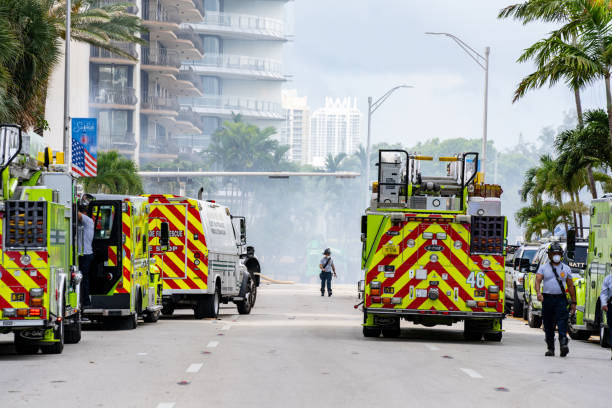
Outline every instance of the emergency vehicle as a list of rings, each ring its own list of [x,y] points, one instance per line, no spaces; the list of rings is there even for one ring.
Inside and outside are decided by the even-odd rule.
[[[82,200],[88,204],[88,214],[94,222],[94,236],[92,246],[94,255],[90,270],[89,284],[92,305],[83,309],[83,314],[94,320],[106,322],[120,321],[127,330],[136,328],[138,319],[142,317],[145,322],[157,322],[161,309],[161,281],[160,270],[149,262],[148,216],[147,209],[148,201],[145,197],[97,194],[93,195],[86,194]]]
[[[478,153],[464,153],[449,157],[440,157],[438,167],[447,168],[444,176],[426,176],[422,170],[422,161],[433,161],[432,157],[411,154],[402,150],[381,150],[379,154],[378,182],[374,183],[371,204],[362,218],[362,267],[364,274],[363,334],[367,337],[396,337],[400,335],[400,318],[427,326],[446,325],[464,321],[464,337],[469,340],[501,341],[502,335],[502,320],[504,316],[504,262],[507,224],[505,217],[501,216],[501,187],[476,183]]]
[[[603,198],[592,200],[591,205],[590,228],[588,244],[587,265],[583,278],[576,283],[577,297],[577,312],[575,318],[571,319],[569,332],[572,338],[585,340],[594,334],[600,336],[600,346],[609,347],[610,326],[605,313],[602,312],[600,300],[601,290],[604,278],[611,273],[612,255],[610,249],[612,242],[612,224],[610,218],[612,210],[612,195],[606,194]],[[570,239],[568,245],[573,248],[574,244]]]
[[[79,297],[81,276],[76,266],[74,225],[76,196],[75,182],[64,163],[63,153],[59,152],[54,156],[50,149],[45,149],[41,138],[33,134],[26,137],[17,125],[0,125],[0,169],[1,179],[0,220],[2,232],[0,254],[0,333],[14,332],[15,350],[20,354],[36,354],[40,348],[43,353],[58,354],[63,351],[64,343],[79,343],[81,336]]]
[[[162,314],[171,316],[176,309],[187,309],[192,308],[196,319],[218,316],[220,303],[234,302],[240,314],[248,314],[254,305],[260,280],[260,264],[254,254],[254,248],[246,245],[246,225],[245,218],[232,216],[228,208],[212,201],[202,201],[201,196],[196,199],[172,195],[148,195],[149,235],[150,257],[155,260],[155,265],[161,269],[163,285],[163,305]]]

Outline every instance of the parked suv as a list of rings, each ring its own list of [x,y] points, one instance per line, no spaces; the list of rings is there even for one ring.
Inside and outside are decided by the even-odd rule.
[[[505,309],[508,314],[511,310],[514,317],[523,317],[524,286],[523,282],[525,273],[529,268],[539,248],[540,244],[536,243],[526,243],[521,246],[515,251],[513,255],[506,260],[505,275]]]

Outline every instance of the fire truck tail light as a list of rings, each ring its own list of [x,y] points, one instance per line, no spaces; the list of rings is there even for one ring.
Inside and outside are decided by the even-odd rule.
[[[371,289],[370,292],[371,295],[379,296],[381,294],[381,290],[379,289]]]
[[[15,317],[17,314],[16,309],[12,308],[4,308],[3,311],[3,317]]]
[[[372,296],[371,299],[371,303],[381,303],[381,297],[379,296]]]
[[[445,233],[437,233],[436,235],[436,239],[441,240],[445,240],[447,238],[447,234]]]
[[[491,293],[499,293],[499,286],[495,285],[491,285],[489,286],[488,287],[488,291]]]
[[[30,316],[41,316],[41,309],[39,308],[31,308],[29,312]]]
[[[17,309],[17,316],[21,317],[25,317],[28,316],[28,309]]]
[[[43,299],[41,298],[30,298],[30,306],[39,307],[41,307]]]
[[[483,301],[478,301],[477,303],[477,307],[481,308],[482,307],[486,307],[487,302]]]
[[[381,282],[379,281],[373,281],[370,283],[370,287],[373,289],[380,289],[381,287]]]
[[[490,300],[498,300],[499,298],[499,293],[489,293],[487,297]]]
[[[391,298],[391,303],[394,304],[401,304],[402,300],[402,298],[400,297],[395,297]]]
[[[433,239],[433,233],[429,232],[424,232],[422,235],[423,239],[429,240]]]
[[[382,303],[385,304],[391,304],[391,298],[387,297],[383,297],[385,298],[382,298]]]
[[[497,306],[497,302],[493,302],[495,301],[491,302],[487,302],[487,307],[494,308],[498,307]]]

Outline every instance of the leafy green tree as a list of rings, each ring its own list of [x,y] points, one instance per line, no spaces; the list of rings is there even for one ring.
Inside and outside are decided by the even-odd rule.
[[[121,194],[138,195],[143,193],[143,187],[141,178],[138,174],[138,170],[135,162],[122,156],[116,151],[109,151],[107,152],[99,152],[97,160],[98,167],[96,177],[83,178],[84,187],[86,192],[91,193]]]

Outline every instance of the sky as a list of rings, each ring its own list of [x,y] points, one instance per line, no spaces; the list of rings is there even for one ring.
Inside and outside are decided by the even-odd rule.
[[[543,128],[549,126],[557,128],[568,114],[576,114],[573,94],[564,84],[533,91],[516,103],[512,103],[513,92],[520,79],[534,70],[531,63],[518,64],[516,60],[524,49],[550,32],[555,26],[535,23],[526,26],[511,20],[497,20],[499,9],[519,0],[295,0],[287,5],[288,32],[294,36],[285,51],[285,70],[293,79],[286,84],[287,89],[297,89],[300,96],[307,96],[312,110],[324,105],[325,97],[357,97],[363,116],[362,139],[365,143],[367,96],[380,97],[389,89],[400,84],[413,85],[415,89],[400,89],[374,114],[372,122],[372,142],[402,143],[408,145],[434,138],[481,138],[483,133],[484,71],[451,40],[445,37],[424,35],[426,31],[449,32],[459,37],[483,55],[485,46],[491,47],[488,135],[498,148],[507,149],[516,144],[521,133],[526,141],[535,141]],[[605,107],[604,83],[600,82],[583,91],[584,109]]]

